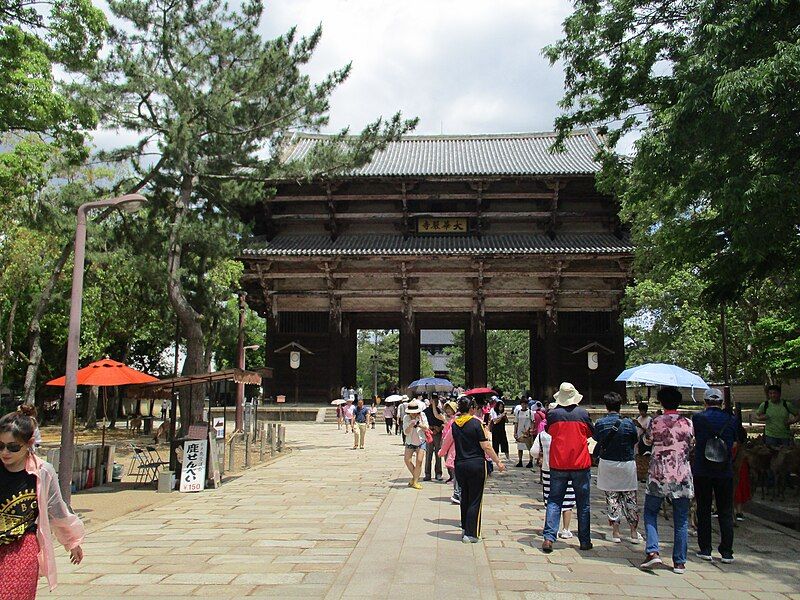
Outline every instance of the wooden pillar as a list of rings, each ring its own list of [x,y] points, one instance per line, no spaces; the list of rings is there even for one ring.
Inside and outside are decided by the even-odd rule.
[[[543,374],[540,365],[540,357],[542,345],[539,338],[539,327],[536,321],[529,328],[529,388],[535,399],[540,400],[543,394],[542,385],[542,380]]]
[[[407,322],[403,322],[400,330],[399,349],[399,384],[401,389],[406,387],[411,382],[419,378],[420,372],[420,330],[413,325],[409,326]]]
[[[611,348],[615,353],[611,356],[605,358],[613,363],[611,389],[621,394],[625,399],[626,395],[625,382],[614,382],[613,380],[626,368],[624,323],[620,314],[619,309],[611,312],[611,327],[612,343]]]
[[[482,387],[487,385],[488,370],[487,365],[487,342],[485,316],[482,311],[472,311],[470,318],[470,325],[467,337],[468,382],[470,387]]]
[[[278,317],[270,312],[265,320],[265,366],[273,369],[273,378],[262,378],[262,386],[264,397],[275,397],[275,382],[276,372],[275,370],[277,358],[275,351],[277,348],[276,341],[278,329]]]
[[[549,400],[559,387],[563,376],[560,367],[560,348],[558,335],[557,312],[550,314],[545,314],[544,322],[545,328],[544,348],[545,374],[544,389],[543,394],[545,398]]]
[[[328,385],[328,393],[331,400],[340,398],[341,394],[341,388],[345,385],[349,385],[344,378],[344,363],[343,358],[346,341],[341,331],[330,323],[328,335],[328,373],[327,377]]]
[[[342,369],[343,385],[357,387],[356,383],[357,363],[357,329],[351,325],[348,315],[342,315],[342,342],[341,351],[343,364]],[[331,348],[332,354],[336,353],[336,348]]]

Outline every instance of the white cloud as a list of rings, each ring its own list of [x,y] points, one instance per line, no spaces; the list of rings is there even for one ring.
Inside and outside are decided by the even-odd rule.
[[[559,67],[551,67],[541,54],[541,49],[561,36],[561,23],[571,8],[564,0],[470,0],[411,0],[390,2],[370,0],[275,0],[267,5],[262,28],[265,35],[274,37],[296,24],[300,33],[308,34],[321,22],[324,34],[308,71],[317,80],[330,71],[352,61],[352,75],[332,96],[331,130],[350,125],[357,129],[379,115],[388,116],[401,109],[406,116],[420,116],[419,133],[480,133],[549,130],[558,111],[556,103],[562,94],[563,77]]]
[[[400,109],[406,117],[420,117],[417,134],[551,131],[563,90],[563,74],[559,66],[551,67],[540,51],[561,36],[561,23],[572,9],[569,0],[268,0],[260,29],[265,37],[276,37],[296,25],[299,35],[308,35],[321,23],[324,35],[306,71],[317,82],[329,72],[353,61],[351,76],[332,94],[329,132],[349,125],[354,132],[379,116],[389,117]],[[94,144],[103,149],[133,142],[137,137],[129,132],[96,131]]]

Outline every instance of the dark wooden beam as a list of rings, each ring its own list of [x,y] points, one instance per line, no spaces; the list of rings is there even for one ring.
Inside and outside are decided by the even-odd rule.
[[[551,278],[555,275],[553,271],[500,270],[490,269],[484,271],[484,277],[518,277]],[[625,272],[619,271],[566,271],[562,273],[562,277],[610,279],[628,279],[629,275]],[[474,278],[478,276],[476,272],[463,270],[453,271],[412,271],[413,278],[442,278],[446,277],[463,278]],[[288,279],[323,278],[327,276],[323,273],[310,271],[294,272],[275,272],[264,273],[263,278],[267,280]],[[390,277],[395,274],[389,270],[371,271],[340,271],[330,275],[336,279],[347,279],[355,276]],[[245,273],[242,277],[242,281],[258,280],[263,276]]]
[[[271,220],[275,222],[296,221],[330,221],[332,217],[339,221],[388,221],[399,220],[402,224],[402,232],[406,231],[407,226],[411,232],[409,219],[419,217],[442,218],[477,218],[483,224],[481,229],[485,228],[486,221],[502,221],[526,219],[545,221],[549,221],[548,232],[553,231],[554,215],[559,219],[609,219],[611,215],[608,211],[591,211],[587,210],[579,211],[520,211],[515,212],[487,211],[414,212],[398,211],[383,211],[375,213],[337,213],[334,209],[326,213],[296,213],[276,215],[271,215]]]
[[[332,295],[339,297],[358,298],[429,298],[472,298],[475,294],[470,290],[438,290],[434,289],[404,290],[376,290],[372,289],[350,290],[335,290]],[[528,298],[532,297],[545,298],[552,296],[552,289],[544,289],[528,290],[487,290],[485,294],[486,298]],[[624,290],[559,290],[558,297],[597,298],[613,298],[624,294]],[[296,290],[298,291],[274,292],[271,295],[283,297],[329,297],[331,293],[327,290]]]
[[[486,192],[483,199],[490,200],[537,200],[548,201],[553,197],[551,192],[496,192],[492,193]],[[402,202],[403,196],[402,192],[398,194],[334,194],[332,198],[335,201],[391,201]],[[429,200],[435,196],[441,200],[475,200],[475,193],[458,193],[440,192],[438,193],[407,193],[405,197],[409,201]],[[327,195],[278,195],[269,199],[270,203],[321,202],[327,202]],[[485,182],[476,182],[482,184]]]

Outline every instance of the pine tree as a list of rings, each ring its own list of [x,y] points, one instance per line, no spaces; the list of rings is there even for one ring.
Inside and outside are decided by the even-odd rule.
[[[179,320],[187,349],[183,375],[206,372],[210,366],[209,331],[241,271],[234,258],[246,233],[239,215],[256,210],[269,190],[264,182],[284,168],[278,158],[290,133],[297,128],[316,130],[328,124],[329,94],[349,75],[349,64],[315,84],[301,71],[311,57],[322,35],[319,28],[307,37],[298,37],[295,28],[272,40],[263,40],[257,29],[264,9],[260,0],[243,1],[235,11],[215,0],[114,0],[108,3],[112,15],[126,26],[110,33],[110,50],[81,91],[90,96],[106,127],[134,131],[141,137],[135,145],[110,152],[106,158],[130,161],[139,177],[152,168],[150,217],[163,225],[161,231],[167,263],[169,301]],[[378,119],[357,136],[348,136],[346,130],[302,164],[289,166],[295,176],[305,176],[365,163],[373,151],[413,127],[416,121],[403,121],[398,113],[389,121]],[[200,418],[204,399],[195,392],[191,408],[185,398],[181,402],[183,429]]]

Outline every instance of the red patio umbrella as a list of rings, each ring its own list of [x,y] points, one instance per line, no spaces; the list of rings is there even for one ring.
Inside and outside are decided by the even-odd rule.
[[[157,381],[157,378],[106,357],[101,360],[94,362],[77,371],[77,385],[97,386],[102,387],[147,383]],[[65,375],[47,382],[45,385],[65,387]]]
[[[153,382],[159,379],[132,368],[120,362],[115,361],[106,356],[103,360],[96,361],[77,371],[77,385],[96,386],[105,388],[115,386]],[[105,440],[107,409],[107,395],[104,388],[103,393],[103,424],[101,445],[102,449],[98,461],[98,467],[105,450]],[[64,387],[66,379],[62,376],[47,382],[46,385]]]
[[[494,395],[498,392],[490,388],[486,387],[481,387],[479,388],[475,388],[468,390],[463,393],[466,395]]]

